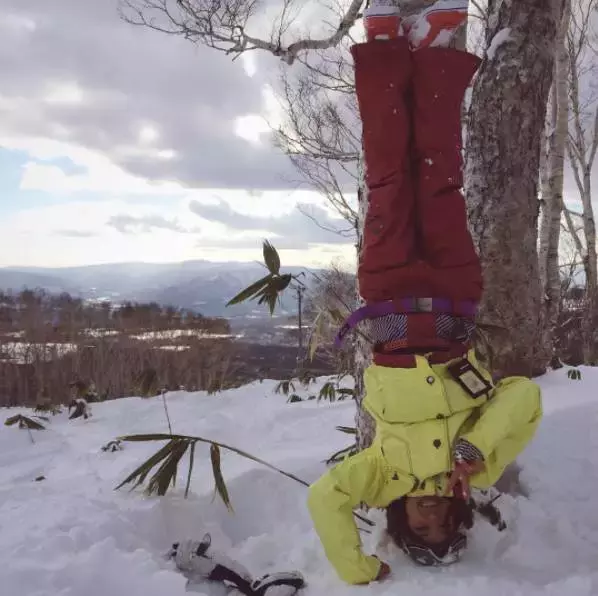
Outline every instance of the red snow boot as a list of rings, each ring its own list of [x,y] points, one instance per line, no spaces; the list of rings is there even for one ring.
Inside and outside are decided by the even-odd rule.
[[[405,20],[405,28],[408,32],[409,39],[411,46],[414,50],[430,47],[447,47],[457,30],[467,20],[468,0],[437,0],[437,2],[420,13],[410,18]]]
[[[398,8],[390,3],[382,1],[377,2],[374,0],[369,7],[365,9],[363,18],[366,35],[368,41],[396,39],[400,35],[401,29],[401,20]]]

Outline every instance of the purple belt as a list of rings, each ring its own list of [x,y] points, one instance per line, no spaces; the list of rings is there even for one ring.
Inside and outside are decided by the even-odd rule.
[[[335,347],[340,347],[347,334],[361,322],[367,319],[373,319],[396,313],[441,313],[459,316],[474,317],[477,309],[477,303],[473,301],[457,301],[441,298],[421,298],[407,297],[387,301],[371,303],[364,306],[355,311],[348,317],[335,338]]]

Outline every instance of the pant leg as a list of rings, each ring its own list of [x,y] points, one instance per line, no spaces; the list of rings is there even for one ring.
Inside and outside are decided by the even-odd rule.
[[[365,179],[368,190],[368,202],[358,274],[360,292],[365,301],[377,301],[412,295],[412,277],[421,275],[415,267],[416,255],[415,233],[416,229],[411,156],[411,108],[410,104],[412,65],[412,57],[406,37],[393,40],[369,42],[353,46],[356,91],[363,128],[363,140]]]
[[[461,300],[480,300],[482,292],[481,266],[468,228],[466,206],[460,189],[463,185],[461,149],[462,149],[461,110],[464,93],[480,63],[479,58],[471,54],[448,48],[426,48],[413,53],[413,116],[415,157],[418,171],[416,186],[417,224],[426,261],[433,270],[435,296]]]

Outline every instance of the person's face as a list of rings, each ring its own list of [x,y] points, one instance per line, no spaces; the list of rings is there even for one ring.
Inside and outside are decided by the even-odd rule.
[[[451,499],[444,497],[427,496],[425,497],[410,497],[406,498],[406,509],[407,523],[411,531],[425,542],[431,544],[438,544],[443,542],[449,538],[455,531],[454,522],[450,513],[450,509]]]

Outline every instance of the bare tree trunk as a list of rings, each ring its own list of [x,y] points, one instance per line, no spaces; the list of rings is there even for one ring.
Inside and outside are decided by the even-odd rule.
[[[584,110],[582,106],[583,100],[580,96],[580,65],[578,61],[581,47],[576,45],[576,40],[569,36],[569,55],[571,74],[570,82],[571,88],[570,93],[573,131],[569,136],[569,155],[575,179],[583,207],[582,217],[585,240],[585,251],[583,255],[583,263],[586,280],[586,301],[582,323],[583,357],[585,364],[598,364],[598,352],[594,335],[594,323],[598,306],[598,269],[596,261],[596,225],[592,200],[592,169],[598,147],[598,107],[594,108],[594,116],[588,136],[585,125]]]
[[[559,246],[563,200],[564,172],[565,157],[568,135],[569,100],[568,95],[568,84],[569,62],[566,41],[569,24],[570,1],[567,0],[557,38],[551,99],[551,112],[548,124],[546,148],[546,156],[542,178],[541,221],[540,230],[539,263],[540,279],[543,291],[543,346],[546,351],[546,358],[553,368],[559,366],[559,357],[556,344],[557,338],[556,332],[561,307],[561,288],[559,262]]]
[[[522,374],[531,376],[545,372],[546,362],[541,356],[541,292],[537,253],[538,187],[541,138],[543,133],[554,58],[555,41],[562,0],[517,0],[517,2],[489,2],[490,16],[486,37],[488,49],[487,58],[481,66],[474,86],[469,123],[466,166],[467,198],[473,235],[478,245],[483,266],[485,289],[480,316],[483,321],[503,327],[508,332],[492,338],[492,357],[489,365],[497,375]]]
[[[373,441],[375,434],[375,423],[372,417],[361,406],[365,396],[364,379],[364,371],[372,361],[372,347],[360,334],[354,334],[354,370],[353,374],[355,382],[355,398],[357,407],[355,419],[357,431],[357,444],[359,449],[367,448]],[[361,162],[358,195],[358,224],[356,248],[358,264],[360,258],[363,242],[363,235],[365,218],[367,211],[368,191],[365,182],[365,174],[362,158]]]
[[[569,135],[568,151],[576,183],[583,207],[582,217],[585,240],[585,251],[583,255],[583,263],[586,280],[586,291],[584,315],[582,321],[583,358],[586,364],[598,365],[598,345],[595,339],[594,325],[598,308],[598,272],[596,246],[596,227],[592,202],[591,173],[598,150],[598,110],[595,92],[584,90],[586,77],[590,83],[590,90],[596,67],[596,51],[591,38],[593,13],[598,5],[596,0],[577,0],[572,8],[571,21],[567,42],[570,73],[570,109],[572,120],[572,129]]]
[[[590,365],[598,365],[598,352],[595,337],[594,323],[598,306],[598,276],[596,242],[596,227],[592,204],[591,185],[591,173],[589,168],[584,168],[580,191],[583,207],[583,216],[584,232],[586,243],[583,261],[586,280],[586,301],[582,323],[583,355],[584,363]],[[597,111],[597,129],[598,133],[598,109]]]

